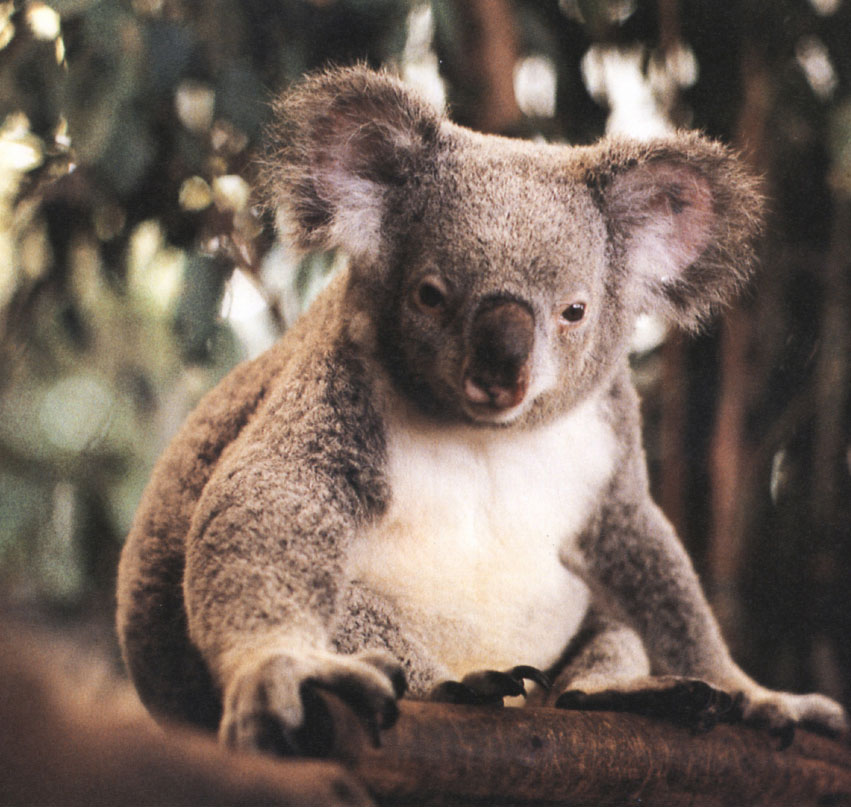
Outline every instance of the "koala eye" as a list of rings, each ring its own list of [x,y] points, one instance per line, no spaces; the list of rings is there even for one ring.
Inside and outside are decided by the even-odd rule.
[[[428,314],[435,314],[441,312],[446,304],[447,296],[447,291],[445,286],[442,281],[434,277],[430,277],[421,281],[415,291],[414,298],[415,302],[420,309]]]
[[[565,326],[569,326],[577,324],[584,318],[586,311],[586,304],[583,302],[574,302],[562,310],[559,319],[561,325]]]

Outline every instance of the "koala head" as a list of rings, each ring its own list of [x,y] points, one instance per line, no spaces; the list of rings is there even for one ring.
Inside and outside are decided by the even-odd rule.
[[[637,315],[656,312],[685,328],[695,328],[743,286],[753,262],[753,241],[761,223],[761,200],[755,181],[727,149],[692,132],[641,143],[609,138],[589,147],[548,145],[479,134],[452,123],[392,76],[357,67],[312,76],[279,101],[265,168],[268,193],[292,242],[303,250],[341,248],[351,257],[349,288],[350,311],[368,319],[376,350],[396,383],[425,413],[480,424],[521,423],[566,410],[603,384],[623,358]]]

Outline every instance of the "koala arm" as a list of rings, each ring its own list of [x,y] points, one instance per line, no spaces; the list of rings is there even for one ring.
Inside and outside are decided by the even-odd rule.
[[[223,710],[220,737],[233,745],[283,752],[306,749],[298,734],[305,723],[305,683],[336,690],[378,728],[391,721],[404,682],[398,665],[386,653],[368,652],[344,656],[333,651],[332,633],[337,606],[346,583],[342,562],[349,542],[384,505],[387,496],[382,478],[383,436],[368,393],[351,357],[338,350],[306,359],[277,384],[264,408],[226,452],[199,500],[187,538],[184,595],[190,637],[210,668],[221,692]],[[346,421],[357,418],[359,430]]]
[[[217,675],[224,678],[249,647],[283,640],[324,648],[333,610],[339,576],[340,549],[354,529],[353,518],[330,507],[321,509],[318,500],[334,495],[310,467],[296,467],[284,458],[260,458],[247,452],[245,458],[238,454],[210,481],[199,503],[187,541],[184,593],[191,637]]]
[[[702,681],[730,694],[741,695],[744,718],[785,733],[794,723],[805,722],[837,733],[848,729],[847,717],[839,704],[820,694],[800,695],[769,690],[751,679],[732,659],[691,562],[669,522],[648,495],[628,495],[639,479],[646,486],[643,463],[626,461],[618,473],[611,492],[592,527],[581,540],[581,568],[577,569],[595,593],[595,598],[617,619],[631,628],[640,636],[654,673]]]
[[[616,479],[613,494],[608,497],[592,529],[587,532],[582,542],[583,576],[595,592],[597,601],[603,603],[612,614],[629,625],[641,636],[654,670],[664,674],[699,677],[719,685],[741,686],[743,674],[732,660],[690,560],[669,522],[649,497],[633,501],[618,495]]]

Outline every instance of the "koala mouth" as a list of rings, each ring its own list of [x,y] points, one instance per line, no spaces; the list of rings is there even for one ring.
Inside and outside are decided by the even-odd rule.
[[[497,301],[483,306],[474,317],[470,338],[468,358],[463,367],[461,388],[465,407],[472,417],[489,419],[515,411],[525,399],[529,388],[531,356],[534,340],[534,318],[528,307],[516,301]]]
[[[492,414],[501,413],[515,408],[521,404],[527,395],[529,374],[528,369],[524,367],[520,374],[509,383],[488,381],[472,374],[464,374],[463,390],[466,406],[473,414]]]

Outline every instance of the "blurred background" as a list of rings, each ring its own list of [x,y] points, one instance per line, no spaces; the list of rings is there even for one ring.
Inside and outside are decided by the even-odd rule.
[[[275,236],[252,195],[254,164],[272,96],[309,69],[358,60],[391,67],[464,124],[483,131],[584,144],[610,131],[647,138],[680,127],[699,128],[737,147],[764,177],[772,208],[759,279],[735,310],[697,338],[686,339],[647,319],[636,332],[632,363],[645,400],[646,440],[656,496],[688,545],[736,656],[748,671],[772,687],[818,690],[851,701],[851,44],[851,1],[841,0],[391,0],[52,0],[45,2],[0,2],[0,600],[3,608],[118,663],[111,625],[115,566],[137,502],[157,455],[198,398],[237,361],[260,352],[282,333],[334,269],[338,259],[324,254],[297,263]]]

